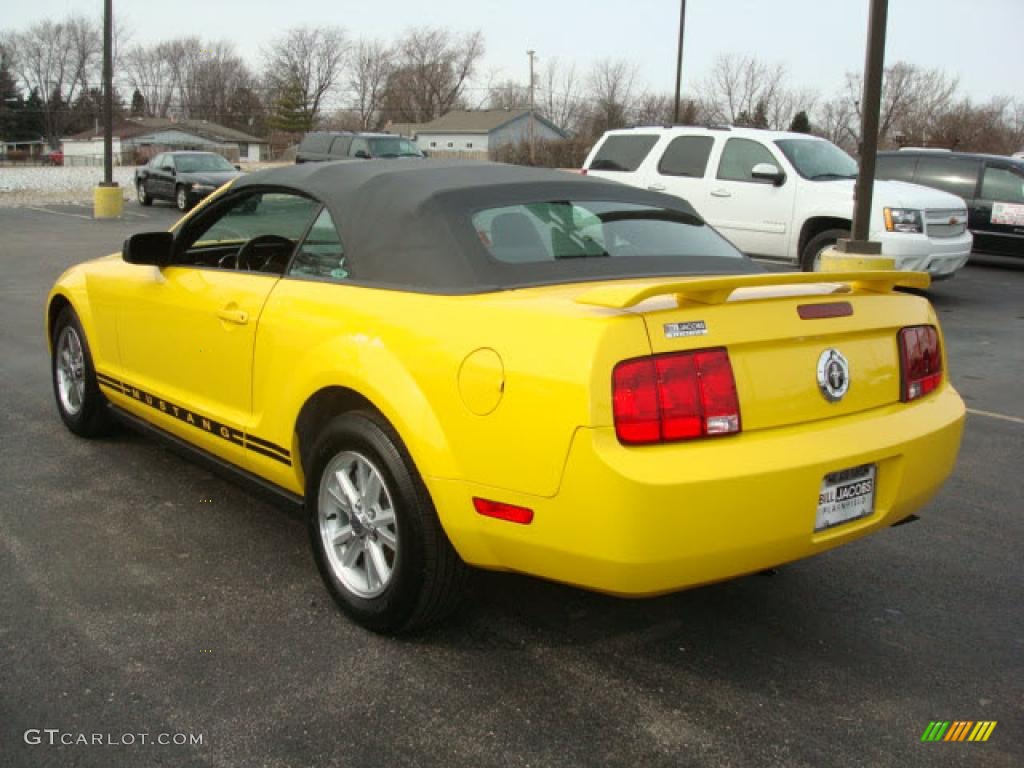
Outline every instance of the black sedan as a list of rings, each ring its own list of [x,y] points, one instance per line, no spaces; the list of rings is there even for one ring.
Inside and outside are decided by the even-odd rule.
[[[161,153],[152,158],[149,163],[136,169],[134,179],[138,201],[143,205],[149,206],[154,199],[166,199],[174,202],[180,211],[184,211],[225,183],[241,175],[239,167],[231,164],[222,156],[211,152],[181,151]]]

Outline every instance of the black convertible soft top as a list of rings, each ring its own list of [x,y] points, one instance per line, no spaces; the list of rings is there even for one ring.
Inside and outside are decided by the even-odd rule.
[[[762,271],[748,258],[686,257],[684,267],[678,260],[669,267],[664,257],[580,258],[515,264],[499,261],[483,246],[470,220],[477,210],[535,202],[577,200],[639,203],[670,210],[700,220],[691,206],[679,198],[561,171],[474,161],[380,159],[311,163],[252,173],[237,180],[231,189],[239,191],[252,187],[291,188],[323,202],[337,225],[355,283],[420,292],[455,294],[475,293],[547,284],[618,278],[690,274],[731,274]]]

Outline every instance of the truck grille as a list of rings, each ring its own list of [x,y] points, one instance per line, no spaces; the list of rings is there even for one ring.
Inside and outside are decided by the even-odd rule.
[[[925,211],[925,220],[926,234],[930,237],[939,238],[957,237],[965,232],[967,223],[967,211],[963,209],[931,209]],[[954,219],[957,223],[949,223]]]

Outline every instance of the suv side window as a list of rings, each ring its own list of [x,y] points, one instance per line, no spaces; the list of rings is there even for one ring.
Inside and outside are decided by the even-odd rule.
[[[606,138],[590,165],[590,170],[607,171],[630,172],[635,171],[647,156],[652,148],[658,140],[658,135],[640,134],[636,135],[614,135]]]
[[[151,167],[155,169],[159,169],[163,166],[164,154],[162,153],[155,156],[150,162]]]
[[[737,138],[732,138],[727,141],[721,157],[717,175],[717,179],[761,183],[771,183],[754,179],[751,172],[754,166],[761,163],[769,163],[778,167],[778,162],[769,150],[759,142],[747,139]]]
[[[1009,168],[990,166],[985,169],[980,197],[987,200],[1015,203],[1024,203],[1024,174],[1013,170]]]
[[[303,278],[312,278],[338,282],[345,280],[350,276],[346,265],[344,249],[331,215],[327,209],[323,207],[299,248],[287,272],[289,276]]]
[[[352,157],[356,157],[360,151],[364,152],[367,157],[371,156],[369,144],[367,140],[363,138],[355,137],[352,141],[351,145],[349,147],[348,155]]]
[[[876,177],[880,179],[912,182],[918,161],[916,157],[911,156],[903,155],[878,155],[877,160],[877,168]]]
[[[936,188],[967,199],[974,199],[979,167],[978,162],[970,159],[947,157],[919,157],[915,183]]]
[[[336,156],[342,157],[346,155],[352,138],[351,136],[341,136],[334,139],[333,143],[331,145],[329,155]]]
[[[679,136],[671,141],[664,153],[658,165],[658,172],[663,175],[703,178],[706,170],[710,154],[714,141],[711,136]]]

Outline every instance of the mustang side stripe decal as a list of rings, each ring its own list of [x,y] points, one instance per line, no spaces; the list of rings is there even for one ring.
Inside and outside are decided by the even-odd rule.
[[[97,371],[96,377],[99,384],[125,395],[206,432],[289,466],[291,465],[290,453],[287,449],[252,435],[248,435],[236,429],[171,402]]]

